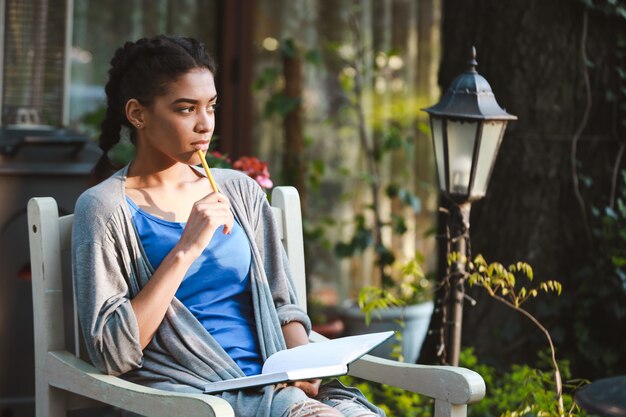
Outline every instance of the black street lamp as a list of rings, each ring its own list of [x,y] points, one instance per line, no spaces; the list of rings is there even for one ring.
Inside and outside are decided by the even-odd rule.
[[[449,221],[450,237],[448,253],[459,253],[467,256],[467,241],[469,237],[469,220],[471,203],[485,196],[494,163],[507,123],[511,120],[517,120],[516,116],[509,114],[499,106],[487,80],[476,72],[476,49],[472,47],[469,68],[455,79],[440,101],[435,105],[424,109],[429,115],[439,183],[441,191],[452,200]],[[458,365],[460,349],[462,316],[464,295],[463,276],[465,265],[463,260],[453,263],[447,301],[443,307],[445,311],[443,315],[446,338],[446,361],[453,365]]]

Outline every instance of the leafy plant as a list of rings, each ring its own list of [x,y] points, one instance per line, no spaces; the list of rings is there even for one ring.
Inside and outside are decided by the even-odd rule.
[[[480,362],[472,347],[461,350],[460,366],[466,367],[479,373],[486,382],[487,394],[484,399],[468,407],[468,417],[536,417],[560,416],[554,400],[554,382],[552,377],[550,353],[539,352],[537,365],[515,364],[504,370],[499,370],[492,366]],[[433,400],[402,389],[348,376],[340,378],[343,383],[359,388],[370,401],[383,409],[390,416],[408,416],[431,417],[433,413]],[[563,400],[566,411],[565,415],[569,417],[586,417],[586,413],[577,406],[573,400],[573,392],[586,382],[571,378],[569,361],[558,361],[565,380]]]
[[[560,415],[554,399],[554,382],[552,377],[550,353],[539,352],[539,358],[537,367],[524,364],[513,364],[508,370],[500,371],[493,367],[479,362],[472,348],[461,350],[460,365],[474,370],[480,374],[486,382],[487,394],[484,399],[477,403],[469,406],[468,413],[469,417],[491,417],[500,416],[507,417],[538,416],[547,417]],[[564,379],[568,381],[563,387],[567,390],[563,395],[564,407],[567,411],[565,415],[570,417],[587,415],[574,403],[572,393],[585,381],[571,380],[568,361],[560,361],[558,365],[563,372]]]
[[[615,192],[611,199],[605,194],[598,197],[590,212],[590,220],[593,243],[590,249],[588,263],[573,277],[576,288],[576,297],[571,300],[564,300],[550,312],[555,316],[567,316],[570,320],[560,323],[559,331],[568,337],[562,341],[562,350],[587,377],[594,378],[621,374],[626,366],[626,350],[617,348],[623,344],[623,335],[626,331],[626,251],[626,170],[621,170],[616,178]],[[604,326],[594,326],[599,320],[603,321]],[[613,329],[609,333],[604,329]]]
[[[366,397],[374,404],[384,410],[387,416],[420,417],[427,417],[432,416],[432,409],[434,401],[430,398],[427,398],[403,389],[360,379],[350,376],[343,376],[340,379],[344,384],[355,387],[361,390]]]
[[[608,262],[608,266],[613,269],[613,274],[618,278],[622,288],[626,290],[626,169],[620,172],[621,182],[621,187],[622,193],[615,200],[614,205],[605,206],[603,210],[596,208],[592,208],[592,214],[597,220],[597,225],[593,231],[594,235],[601,246],[600,251],[605,254],[605,258]]]
[[[396,264],[395,268],[398,273],[394,281],[394,285],[383,288],[376,286],[365,286],[360,290],[358,298],[358,306],[365,315],[365,322],[367,326],[371,323],[371,314],[385,309],[423,302],[432,299],[432,279],[426,276],[422,267],[423,257],[418,251],[413,258],[404,263]]]
[[[459,253],[451,253],[448,258],[449,264],[463,261],[467,266],[464,277],[470,285],[483,288],[489,296],[515,310],[530,320],[546,337],[549,347],[547,353],[539,352],[537,366],[513,364],[509,370],[501,371],[486,364],[479,363],[472,348],[461,351],[460,365],[474,370],[480,374],[485,381],[488,391],[486,397],[480,402],[469,407],[469,416],[489,416],[516,417],[528,416],[549,417],[565,417],[586,416],[585,412],[578,407],[573,400],[573,392],[587,381],[572,380],[569,361],[557,361],[555,348],[550,333],[537,318],[522,307],[525,303],[543,293],[552,293],[561,294],[562,286],[558,281],[550,280],[535,282],[533,268],[526,262],[517,262],[506,267],[498,262],[489,263],[479,254],[471,263]],[[432,403],[412,393],[378,384],[361,382],[351,379],[346,381],[359,387],[372,402],[385,404],[386,410],[390,415],[406,415],[406,410],[420,410],[411,415],[432,416]],[[372,288],[362,294],[364,303],[373,309],[403,304],[397,297]],[[407,272],[423,276],[417,257],[414,263],[405,265]]]
[[[534,278],[532,267],[524,262],[518,262],[507,267],[497,262],[488,264],[482,256],[478,255],[473,262],[468,262],[468,281],[471,286],[483,287],[489,296],[527,317],[545,336],[550,347],[551,361],[553,369],[554,387],[556,398],[556,412],[549,415],[565,416],[562,377],[556,357],[556,351],[550,333],[541,323],[538,319],[522,307],[525,302],[538,296],[540,292],[555,292],[560,295],[562,290],[561,284],[553,280],[544,281],[532,287],[527,287],[520,283],[520,277],[526,279],[530,285]],[[457,262],[462,255],[454,253],[449,256],[448,263]],[[535,373],[527,373],[528,378],[532,377],[536,379],[542,375]]]

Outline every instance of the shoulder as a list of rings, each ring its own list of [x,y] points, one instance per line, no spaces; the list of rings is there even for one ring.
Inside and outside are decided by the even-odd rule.
[[[241,171],[232,169],[219,168],[215,168],[210,171],[214,174],[215,178],[220,180],[226,183],[235,182],[252,183],[256,184],[256,181],[255,181],[247,175]]]
[[[264,210],[269,206],[266,192],[261,187],[256,181],[244,173],[240,171],[228,169],[215,169],[213,174],[217,183],[221,187],[221,191],[229,198],[231,204],[239,216],[247,219],[253,227],[258,224],[263,216]]]
[[[224,192],[237,195],[243,198],[257,198],[260,196],[265,196],[265,193],[256,181],[241,171],[230,169],[224,169],[216,168],[211,170],[219,186],[222,187]]]
[[[74,215],[75,229],[87,231],[88,230],[95,230],[103,228],[111,217],[119,208],[124,198],[124,177],[120,171],[104,181],[84,191],[79,197],[76,203]]]
[[[75,210],[77,214],[86,210],[95,210],[97,211],[106,210],[111,207],[117,206],[121,197],[123,197],[124,183],[124,179],[120,172],[118,172],[109,178],[83,192],[79,197],[77,201]]]

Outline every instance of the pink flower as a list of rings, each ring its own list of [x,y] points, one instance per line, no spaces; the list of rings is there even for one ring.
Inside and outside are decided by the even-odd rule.
[[[214,157],[218,159],[221,159],[229,163],[231,163],[231,161],[230,159],[227,155],[223,154],[218,151],[211,151],[210,154]]]
[[[270,178],[270,172],[269,174],[267,163],[261,161],[255,157],[251,157],[243,156],[233,163],[233,168],[242,171],[252,178],[263,188],[268,189],[274,186]]]

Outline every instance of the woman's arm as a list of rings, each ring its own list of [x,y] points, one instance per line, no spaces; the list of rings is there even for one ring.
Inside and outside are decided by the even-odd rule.
[[[176,246],[165,258],[145,286],[131,301],[139,329],[139,340],[142,350],[150,343],[163,319],[167,310],[187,271],[195,259],[193,254]]]
[[[309,343],[308,335],[302,323],[296,321],[292,321],[282,326],[282,331],[287,347],[290,348]]]
[[[224,195],[213,193],[195,203],[180,240],[164,259],[148,282],[131,302],[138,323],[140,338],[140,343],[142,350],[150,343],[163,319],[168,308],[186,273],[193,262],[197,259],[208,244],[217,228],[224,225],[224,233],[230,233],[234,220],[228,200]]]
[[[290,348],[309,343],[308,335],[302,323],[295,321],[282,325],[282,330],[287,347]],[[308,381],[296,381],[293,385],[299,388],[303,391],[310,397],[314,397],[318,394],[321,381],[320,378]]]

